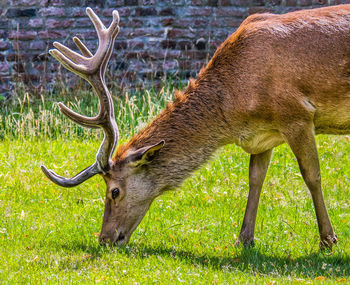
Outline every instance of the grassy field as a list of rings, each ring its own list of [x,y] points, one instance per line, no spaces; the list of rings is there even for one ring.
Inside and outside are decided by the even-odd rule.
[[[238,283],[262,284],[303,283],[327,283],[350,282],[350,145],[348,137],[321,136],[317,138],[321,163],[324,193],[331,219],[340,243],[330,252],[320,252],[318,248],[319,237],[311,198],[299,172],[296,161],[286,144],[276,148],[263,190],[257,218],[255,248],[246,249],[236,244],[243,218],[248,189],[248,168],[249,156],[236,146],[228,146],[218,151],[213,159],[194,174],[175,192],[170,192],[157,199],[127,245],[123,247],[102,247],[98,245],[98,235],[102,221],[105,185],[100,177],[95,177],[75,188],[69,189],[58,187],[45,178],[40,169],[42,163],[62,174],[71,175],[93,162],[101,137],[99,132],[81,129],[58,114],[57,108],[50,109],[57,96],[50,94],[39,103],[33,103],[28,94],[20,97],[16,104],[2,109],[2,120],[0,124],[0,258],[0,283],[23,283],[90,282],[140,284],[158,283],[162,284],[173,283],[233,284]],[[160,110],[171,97],[172,88],[166,88],[157,93],[150,91],[131,96],[126,94],[120,99],[115,98],[119,124],[124,141]],[[96,101],[88,94],[79,94],[71,99],[76,110],[90,115],[96,112]]]

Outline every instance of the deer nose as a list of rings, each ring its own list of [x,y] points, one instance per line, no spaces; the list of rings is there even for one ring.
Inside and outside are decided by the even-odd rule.
[[[102,246],[106,244],[108,240],[109,239],[105,236],[100,236],[99,239],[99,244]]]
[[[102,246],[107,244],[108,243],[113,243],[112,238],[110,236],[102,234],[101,236],[100,234],[99,240],[99,244]]]

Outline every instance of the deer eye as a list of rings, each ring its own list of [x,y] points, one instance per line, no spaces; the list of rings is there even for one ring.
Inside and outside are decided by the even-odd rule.
[[[120,192],[119,188],[116,188],[112,190],[112,198],[115,199],[119,196]]]

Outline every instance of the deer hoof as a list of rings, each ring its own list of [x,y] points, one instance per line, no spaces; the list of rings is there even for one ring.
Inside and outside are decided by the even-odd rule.
[[[338,240],[337,236],[334,234],[330,234],[332,235],[329,235],[324,238],[321,237],[321,242],[320,240],[319,246],[321,250],[332,249],[332,246],[336,244]]]

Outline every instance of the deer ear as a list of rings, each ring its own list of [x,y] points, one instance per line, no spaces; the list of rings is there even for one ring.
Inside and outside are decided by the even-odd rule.
[[[128,163],[135,167],[141,166],[149,163],[157,156],[159,152],[162,148],[166,142],[163,140],[158,143],[154,145],[143,147],[137,150],[128,156],[127,159]]]

